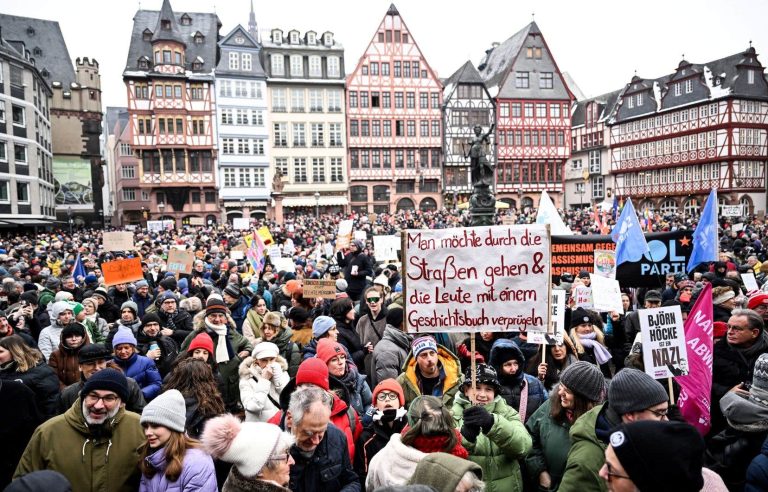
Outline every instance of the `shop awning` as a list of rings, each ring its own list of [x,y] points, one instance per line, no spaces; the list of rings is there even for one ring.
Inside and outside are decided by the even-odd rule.
[[[321,196],[317,203],[314,197],[285,197],[282,201],[283,207],[312,207],[317,204],[320,206],[343,206],[348,204],[348,199],[344,196]]]
[[[0,219],[0,227],[7,226],[49,226],[53,224],[53,220],[35,219]]]

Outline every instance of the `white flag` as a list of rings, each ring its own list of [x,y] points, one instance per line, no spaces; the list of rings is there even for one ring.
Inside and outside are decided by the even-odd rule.
[[[566,226],[546,191],[542,191],[537,214],[536,223],[539,224],[550,224],[551,234],[554,235],[573,235],[572,231]]]

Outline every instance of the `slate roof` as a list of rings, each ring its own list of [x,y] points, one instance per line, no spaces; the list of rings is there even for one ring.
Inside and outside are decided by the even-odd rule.
[[[18,50],[19,43],[23,43],[26,50],[30,51],[30,55],[35,61],[35,65],[41,73],[44,69],[51,75],[45,80],[50,84],[54,82],[61,82],[63,87],[68,88],[76,79],[75,73],[59,23],[55,21],[45,20],[4,14],[0,14],[0,26],[2,37]],[[38,55],[32,54],[35,48],[42,50],[42,54]]]
[[[179,23],[176,19],[169,0],[163,0],[163,2],[152,37],[152,42],[163,40],[170,41],[175,41],[186,45],[186,42],[183,38],[179,27]],[[165,20],[170,21],[170,29],[163,29],[161,23]]]
[[[534,21],[526,26],[498,46],[487,51],[485,56],[478,66],[479,72],[489,90],[493,88],[497,89],[503,81],[506,75],[511,68],[513,61],[520,51],[527,37],[530,32],[539,32],[539,28]]]
[[[203,60],[204,64],[199,72],[208,73],[212,72],[217,63],[218,33],[221,24],[217,15],[213,13],[201,13],[185,12],[191,19],[191,25],[182,25],[179,21],[184,12],[172,13],[180,38],[186,45],[186,70],[191,72],[192,62],[199,57]],[[129,50],[124,73],[132,71],[139,72],[138,63],[139,57],[146,56],[153,61],[152,45],[151,41],[144,41],[143,36],[145,29],[152,31],[154,36],[160,17],[160,11],[140,10],[135,13]],[[193,37],[199,31],[204,37],[203,44],[196,44]],[[165,0],[164,6],[169,1]]]
[[[107,135],[111,135],[115,133],[116,125],[119,121],[120,125],[120,133],[122,133],[122,129],[126,126],[128,119],[128,111],[126,107],[112,107],[108,106],[104,114],[104,124]]]
[[[599,104],[599,108],[598,121],[602,121],[608,118],[613,112],[619,97],[624,90],[623,88],[618,90],[587,99],[581,100],[577,102],[571,117],[571,127],[577,127],[585,124],[586,107],[590,102],[595,101]]]
[[[444,81],[444,85],[463,83],[466,84],[484,84],[484,81],[470,60],[469,60]]]
[[[219,43],[221,56],[218,66],[216,68],[216,76],[227,75],[246,76],[250,78],[257,78],[262,79],[266,78],[266,73],[261,62],[259,54],[261,47],[260,43],[253,36],[250,32],[241,25],[238,25],[222,38]],[[241,70],[230,70],[229,65],[228,54],[230,47],[235,51],[242,51],[246,49],[252,53],[252,69],[249,73]],[[232,40],[238,32],[246,39],[242,45],[235,44]]]

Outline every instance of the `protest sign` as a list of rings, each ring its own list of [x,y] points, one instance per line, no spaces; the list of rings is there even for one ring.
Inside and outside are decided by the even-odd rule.
[[[231,250],[229,255],[231,259],[236,260],[242,260],[244,257],[244,252],[242,251]]]
[[[231,248],[230,252],[234,251],[238,251],[243,252],[247,250],[248,249],[248,245],[247,244],[243,242],[244,243],[240,243],[235,246]]]
[[[116,232],[103,232],[103,246],[105,251],[131,251],[135,249],[134,242],[134,236],[133,232],[127,231],[120,231]]]
[[[354,231],[354,239],[357,240],[363,241],[363,243],[365,243],[367,239],[367,235],[365,231]]]
[[[141,263],[141,261],[138,257],[136,258],[123,259],[102,263],[101,268],[104,279],[105,286],[110,286],[144,279]]]
[[[163,221],[155,220],[150,220],[152,221],[147,221],[147,229],[150,231],[162,231],[163,229]]]
[[[174,273],[177,276],[182,273],[191,274],[192,268],[195,258],[193,253],[189,251],[185,251],[177,249],[171,249],[169,252],[167,262],[167,271]]]
[[[294,261],[290,258],[272,258],[271,262],[273,265],[273,271],[277,272],[281,271],[292,272],[296,272]]]
[[[200,217],[190,217],[189,220],[189,225],[196,226],[204,226],[205,224],[204,218]]]
[[[456,331],[467,332],[490,331],[547,331],[549,324],[550,263],[549,258],[549,229],[547,225],[501,226],[404,231],[405,292],[407,329],[412,332],[435,332]]]
[[[326,280],[314,279],[305,279],[303,282],[303,298],[308,299],[321,298],[335,300],[336,298],[336,285],[335,280],[330,279]]]
[[[751,292],[759,290],[759,287],[756,280],[754,273],[742,273],[741,276],[742,280],[747,292]]]
[[[369,222],[371,223],[375,223],[377,219],[377,214],[373,213],[369,213],[367,217]]]
[[[612,312],[623,313],[623,307],[619,282],[615,280],[594,274],[590,274],[591,282],[593,309],[599,312]]]
[[[688,374],[688,360],[682,316],[680,306],[669,306],[665,307],[639,310],[639,317],[642,336],[643,354],[645,372],[655,379],[659,379]]]
[[[374,250],[374,255],[377,261],[398,261],[398,252],[401,248],[401,240],[400,236],[394,235],[389,236],[373,236]]]
[[[353,220],[343,220],[339,222],[339,223],[336,241],[336,251],[347,248],[351,245],[352,236]]]
[[[574,307],[581,307],[585,309],[592,309],[593,304],[592,295],[592,288],[581,285],[572,288],[571,295],[574,301]]]
[[[616,255],[615,250],[601,250],[594,250],[594,273],[601,276],[612,279],[615,279],[616,271]]]
[[[234,218],[233,221],[233,229],[238,230],[248,230],[250,227],[250,219],[248,218]]]
[[[516,222],[516,218],[511,216],[503,216],[502,219],[502,225],[514,225]]]
[[[551,291],[550,316],[551,329],[549,333],[534,331],[528,333],[528,343],[554,345],[559,345],[563,343],[565,328],[564,324],[565,306],[565,301],[568,294],[563,290],[555,289]]]
[[[683,417],[703,435],[708,434],[711,424],[711,415],[710,411],[712,384],[713,352],[713,321],[712,284],[707,283],[700,294],[685,323],[685,331],[687,354],[689,362],[689,374],[675,378],[681,388],[677,404]]]
[[[268,247],[274,244],[274,240],[272,236],[270,231],[267,226],[263,226],[257,230],[257,234],[261,237],[263,244]]]
[[[280,248],[278,245],[274,245],[270,247],[269,247],[267,251],[267,255],[272,259],[279,258],[282,256]]]
[[[744,215],[743,210],[743,205],[721,205],[720,215],[724,217],[740,217]]]

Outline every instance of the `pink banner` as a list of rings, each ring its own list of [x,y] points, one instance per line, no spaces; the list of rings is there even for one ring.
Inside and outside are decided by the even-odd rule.
[[[711,284],[707,283],[697,300],[687,319],[684,327],[689,365],[689,374],[675,378],[681,388],[678,400],[678,405],[683,416],[690,424],[697,428],[703,437],[709,432],[711,424],[710,404],[712,381],[713,347],[713,315],[712,292]]]

